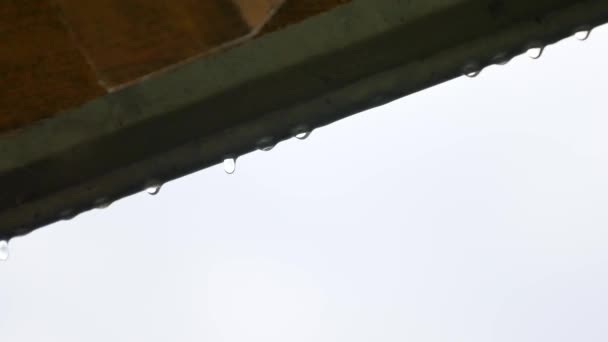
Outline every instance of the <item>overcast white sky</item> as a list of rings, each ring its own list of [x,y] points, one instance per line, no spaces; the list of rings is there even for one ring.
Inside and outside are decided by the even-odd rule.
[[[506,341],[608,341],[608,120],[606,82],[608,78],[608,27],[595,30],[586,43],[570,39],[549,47],[539,61],[520,56],[507,65],[490,67],[474,80],[463,77],[315,131],[308,140],[284,142],[270,152],[256,152],[239,158],[235,175],[225,175],[221,165],[169,183],[154,197],[143,193],[117,202],[106,210],[96,210],[11,241],[11,261],[0,264],[0,342],[258,341],[262,342],[309,341]]]

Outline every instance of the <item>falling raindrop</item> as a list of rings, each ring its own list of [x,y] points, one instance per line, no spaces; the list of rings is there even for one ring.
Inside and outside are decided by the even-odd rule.
[[[4,240],[3,240],[1,241],[0,242],[0,261],[4,261],[8,260],[9,256],[9,245],[8,241]]]
[[[271,137],[265,137],[261,139],[260,139],[257,144],[259,150],[264,151],[271,151],[275,146],[274,139]]]
[[[158,194],[160,191],[162,187],[162,183],[161,185],[154,185],[147,188],[146,191],[148,194],[153,196]]]
[[[224,169],[227,174],[232,174],[235,172],[236,168],[236,159],[234,158],[228,158],[224,160]]]
[[[544,46],[540,46],[538,47],[533,47],[528,49],[527,53],[528,57],[532,58],[533,59],[539,59],[542,55],[544,51]]]
[[[309,137],[311,133],[310,131],[305,131],[307,132],[302,132],[295,135],[296,138],[300,140],[304,140],[308,138]]]
[[[575,38],[581,41],[584,41],[588,39],[590,35],[591,31],[590,29],[584,29],[579,31],[574,34]]]
[[[473,64],[468,64],[470,65],[465,66],[463,70],[464,75],[468,77],[473,78],[479,75],[481,71],[479,67],[477,65]]]

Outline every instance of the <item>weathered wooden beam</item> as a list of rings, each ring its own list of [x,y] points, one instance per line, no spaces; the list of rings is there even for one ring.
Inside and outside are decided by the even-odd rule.
[[[510,0],[356,0],[326,13],[227,51],[196,60],[168,72],[103,97],[31,127],[17,135],[1,138],[0,143],[0,238],[24,234],[39,226],[64,218],[195,171],[254,150],[261,139],[284,140],[303,129],[309,130],[395,99],[521,53],[531,47],[551,44],[582,29],[588,29],[608,21],[608,0]]]

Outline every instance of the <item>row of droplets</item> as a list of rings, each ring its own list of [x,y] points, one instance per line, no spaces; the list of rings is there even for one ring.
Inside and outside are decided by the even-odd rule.
[[[236,170],[236,157],[225,158],[223,163],[224,169],[227,174],[233,174]],[[533,46],[527,50],[528,57],[535,59],[539,59],[543,54],[545,46]],[[481,73],[481,69],[474,64],[470,64],[464,67],[464,75],[472,78],[477,76]],[[275,145],[272,138],[268,137],[261,139],[258,145],[260,150],[265,151],[269,151],[273,149]],[[6,261],[9,257],[9,244],[7,240],[0,240],[0,261]],[[591,29],[586,29],[575,32],[574,37],[580,41],[584,41],[588,39],[591,33]],[[494,58],[495,64],[504,65],[509,62],[509,57],[503,53]],[[301,140],[308,138],[311,133],[309,130],[299,129],[294,138]],[[147,188],[146,192],[151,195],[157,195],[162,188],[162,184],[156,184]],[[107,208],[111,203],[107,201],[101,201],[95,206],[99,209]]]
[[[470,64],[465,67],[463,71],[464,75],[468,77],[473,78],[477,76],[481,73],[481,69],[475,64]],[[528,49],[526,54],[532,59],[539,59],[542,55],[546,46],[540,46],[535,46]],[[584,41],[588,39],[591,33],[591,29],[584,29],[586,30],[581,30],[575,33],[574,36],[578,41]],[[501,54],[494,58],[495,64],[504,65],[508,63],[510,59],[507,55]]]
[[[236,170],[236,157],[225,158],[223,163],[224,169],[227,174],[233,174]],[[258,143],[258,148],[263,151],[269,151],[273,149],[275,145],[273,139],[269,137],[264,137]],[[527,55],[533,59],[539,59],[544,52],[545,46],[537,46],[527,49]],[[476,77],[482,72],[476,65],[472,64],[464,67],[464,74],[469,77]],[[579,30],[574,35],[575,38],[581,41],[585,41],[590,37],[591,29]],[[311,130],[298,129],[295,138],[303,140],[309,137],[311,133]],[[495,64],[504,65],[508,63],[510,59],[506,54],[500,54],[495,59]],[[149,195],[157,195],[160,191],[162,187],[162,184],[157,184],[146,188]],[[98,208],[104,208],[108,205],[98,206]]]
[[[236,170],[236,157],[225,158],[223,163],[224,169],[227,174],[233,174]],[[6,261],[9,257],[9,242],[6,240],[0,240],[0,261]],[[536,46],[528,49],[527,53],[528,57],[535,59],[539,59],[544,52],[545,46]],[[260,150],[265,151],[269,151],[273,149],[275,145],[272,138],[266,137],[267,138],[262,138],[258,144]],[[465,67],[464,74],[468,77],[476,77],[482,71],[472,64]],[[584,41],[588,39],[591,33],[591,29],[579,30],[573,36],[580,41]],[[163,185],[161,184],[148,187],[146,191],[151,195],[157,195],[160,191]],[[505,55],[500,55],[495,58],[495,63],[501,65],[507,64],[509,61],[509,57]],[[295,137],[300,140],[308,138],[311,132],[307,130],[299,130]],[[96,207],[101,209],[106,208],[111,204],[105,201],[101,201],[104,202],[99,204]]]
[[[224,169],[227,174],[233,174],[236,170],[236,157],[225,158],[223,163]],[[6,261],[9,257],[9,242],[6,240],[0,240],[0,261]],[[535,59],[539,59],[544,52],[545,46],[536,46],[528,49],[527,53],[528,57]],[[262,138],[258,144],[260,150],[265,151],[269,151],[273,149],[275,145],[272,138],[266,137],[267,138]],[[472,64],[464,67],[464,74],[468,77],[475,77],[479,75],[481,71],[476,65]],[[577,40],[584,41],[588,39],[591,33],[591,29],[579,30],[573,35]],[[160,191],[163,184],[159,184],[148,187],[146,191],[151,195],[157,195]],[[495,58],[495,63],[501,65],[507,64],[509,61],[509,56],[501,54]],[[303,140],[308,138],[311,133],[309,130],[300,130],[295,135],[296,139]],[[107,208],[111,203],[106,201],[101,201],[96,207],[100,209]]]
[[[8,240],[0,240],[0,261],[7,261],[9,257],[9,244]],[[273,149],[275,145],[273,139],[267,137],[260,140],[258,144],[259,149],[263,151],[269,151]],[[224,161],[224,169],[227,174],[233,174],[236,169],[236,158],[226,158]],[[156,195],[160,193],[163,184],[150,185],[146,190],[146,192],[151,195]],[[304,140],[310,136],[311,132],[307,130],[299,130],[295,137],[300,140]],[[107,208],[112,203],[103,199],[96,202],[96,208],[101,209]]]
[[[263,137],[258,143],[258,149],[262,151],[271,151],[275,146],[273,138],[269,137]],[[228,174],[233,174],[236,170],[236,157],[230,157],[225,159],[223,163],[224,171]],[[299,130],[297,134],[295,134],[295,138],[301,140],[307,139],[310,135],[312,131],[306,130]]]
[[[275,145],[273,138],[269,137],[264,137],[257,143],[259,150],[265,151],[269,151],[273,149]],[[223,165],[224,167],[224,171],[228,174],[233,174],[236,170],[236,159],[238,158],[232,157],[224,159]],[[295,135],[294,135],[296,139],[303,140],[307,139],[311,135],[311,130],[299,129]],[[160,191],[162,187],[162,184],[156,184],[147,188],[146,191],[149,195],[157,195]]]

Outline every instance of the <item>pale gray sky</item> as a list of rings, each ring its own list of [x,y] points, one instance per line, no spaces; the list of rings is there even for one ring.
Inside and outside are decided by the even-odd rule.
[[[308,140],[283,142],[270,152],[256,152],[239,158],[235,175],[226,175],[220,165],[167,184],[155,198],[144,193],[119,201],[106,210],[96,210],[11,241],[11,260],[0,264],[0,342],[44,342],[221,341],[233,342],[338,341],[480,341],[606,341],[608,337],[608,122],[606,83],[608,79],[608,27],[595,30],[586,43],[570,39],[549,47],[539,61],[520,56],[505,66],[492,66],[474,80],[463,77],[315,131]]]

